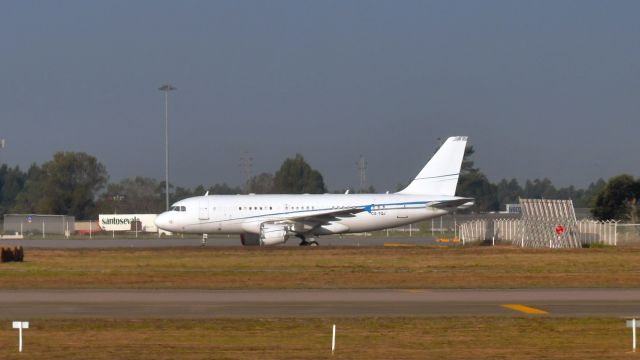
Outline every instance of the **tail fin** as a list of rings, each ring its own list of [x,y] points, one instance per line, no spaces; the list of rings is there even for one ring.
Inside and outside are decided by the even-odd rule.
[[[467,137],[461,136],[449,137],[411,183],[404,189],[398,193],[402,194],[435,195],[443,195],[454,196],[456,189],[467,140]]]

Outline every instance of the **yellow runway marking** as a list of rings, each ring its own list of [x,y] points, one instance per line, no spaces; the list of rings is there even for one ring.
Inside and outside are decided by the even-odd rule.
[[[512,310],[528,314],[547,314],[547,312],[543,310],[530,307],[520,304],[502,304],[501,306]]]
[[[391,243],[385,243],[384,246],[387,247],[415,247],[418,245],[414,244],[409,244]]]

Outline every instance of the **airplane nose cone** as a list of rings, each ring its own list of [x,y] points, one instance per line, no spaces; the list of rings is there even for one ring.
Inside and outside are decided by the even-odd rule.
[[[164,213],[158,215],[154,221],[155,225],[159,228],[165,230],[167,230],[167,228],[169,224],[169,218],[168,214]]]

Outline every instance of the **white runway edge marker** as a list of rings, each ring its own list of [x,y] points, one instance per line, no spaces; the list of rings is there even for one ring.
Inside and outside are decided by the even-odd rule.
[[[331,347],[332,354],[333,354],[335,350],[335,346],[336,330],[336,326],[337,325],[333,324],[332,339],[332,349]]]
[[[22,352],[23,345],[22,336],[22,330],[24,329],[28,329],[29,327],[29,322],[23,321],[13,321],[13,329],[18,329],[19,331],[19,352]]]

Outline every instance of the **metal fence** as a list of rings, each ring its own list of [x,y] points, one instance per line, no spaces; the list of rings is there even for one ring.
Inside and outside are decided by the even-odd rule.
[[[628,224],[618,223],[616,227],[617,235],[616,234],[617,244],[619,245],[636,244],[640,244],[640,224]]]
[[[615,221],[611,221],[584,220],[577,223],[578,235],[581,244],[603,244],[617,246],[617,229],[618,223]]]
[[[576,231],[575,236],[580,245],[586,245],[599,244],[616,246],[619,243],[618,238],[618,228],[625,225],[612,221],[581,220],[576,222]],[[526,234],[523,228],[523,221],[515,219],[499,219],[493,221],[493,236],[496,241],[503,241],[510,242],[515,246],[527,245],[527,241],[522,241]],[[637,229],[640,230],[640,225]]]
[[[67,236],[75,231],[75,217],[62,215],[49,215],[27,214],[4,214],[4,220],[3,233],[12,235],[45,234],[58,234]]]
[[[463,245],[477,243],[485,241],[487,238],[487,221],[481,220],[476,220],[463,223],[459,225],[459,235]]]

